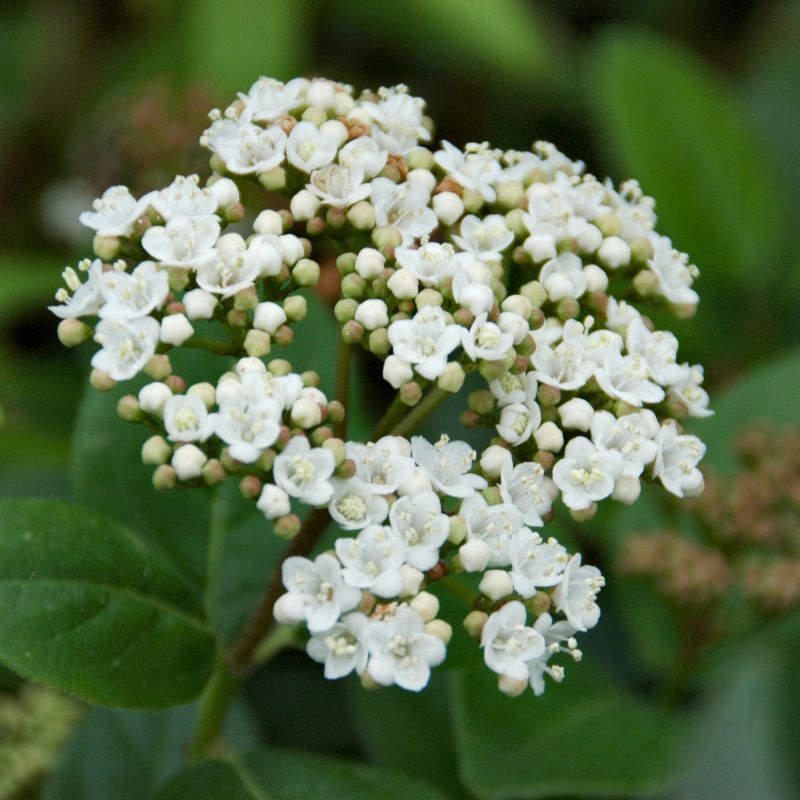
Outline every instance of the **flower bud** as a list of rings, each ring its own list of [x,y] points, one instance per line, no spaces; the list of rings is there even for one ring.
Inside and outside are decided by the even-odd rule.
[[[510,458],[510,454],[507,449],[498,445],[491,445],[483,451],[480,460],[480,467],[486,477],[492,479],[496,479],[500,476],[503,466]]]
[[[463,626],[469,635],[475,639],[480,639],[484,626],[489,618],[486,612],[478,610],[473,610],[467,615],[463,621]]]
[[[300,531],[302,526],[300,518],[295,514],[287,514],[282,516],[275,518],[273,525],[273,530],[280,538],[288,540],[294,538]]]
[[[422,396],[422,390],[419,384],[415,381],[411,381],[401,385],[399,394],[402,403],[408,406],[415,406],[420,400]]]
[[[271,360],[267,366],[268,371],[276,377],[281,377],[290,374],[292,371],[292,366],[290,362],[285,359],[276,358]]]
[[[641,485],[638,477],[624,475],[617,478],[612,495],[612,498],[627,505],[632,505],[639,497],[641,490]]]
[[[513,585],[509,573],[504,570],[492,569],[485,572],[479,584],[479,588],[480,592],[495,601],[496,601],[513,593]]]
[[[529,300],[534,309],[538,309],[547,301],[548,296],[547,292],[543,285],[537,281],[531,281],[520,288],[520,293]]]
[[[304,601],[299,593],[291,593],[287,592],[279,597],[276,601],[273,608],[273,616],[278,623],[284,625],[296,625],[303,621],[305,617]]]
[[[259,301],[257,291],[255,286],[250,286],[240,290],[234,296],[234,308],[241,311],[244,310],[250,310],[256,307]]]
[[[385,301],[378,299],[370,299],[360,303],[355,314],[355,320],[365,327],[369,331],[388,326],[388,311]]]
[[[300,221],[306,221],[312,219],[317,213],[321,204],[320,199],[313,193],[306,189],[302,189],[292,197],[290,204],[290,211],[295,220]]]
[[[135,396],[129,394],[120,398],[116,407],[117,415],[121,420],[131,422],[139,422],[142,418],[142,411]]]
[[[384,225],[374,229],[371,236],[374,246],[381,250],[399,247],[402,243],[403,239],[402,235],[399,230],[389,225]]]
[[[425,624],[424,628],[425,632],[438,638],[446,645],[450,642],[453,632],[451,625],[442,619],[433,619]]]
[[[473,539],[462,545],[459,549],[459,554],[464,570],[470,572],[481,572],[486,568],[491,556],[491,551],[488,545],[480,539]]]
[[[286,320],[294,322],[303,320],[306,317],[308,308],[306,298],[300,295],[293,295],[283,300],[283,309]]]
[[[212,319],[218,301],[214,295],[201,289],[195,289],[187,292],[183,297],[183,303],[186,315],[190,320],[205,319]]]
[[[368,347],[370,351],[377,356],[382,358],[390,352],[391,346],[388,337],[388,330],[384,326],[371,332],[368,338]]]
[[[558,407],[558,413],[561,419],[563,428],[578,430],[585,432],[589,430],[594,414],[594,408],[589,402],[581,398],[574,398]]]
[[[141,410],[148,414],[155,416],[161,416],[165,402],[172,397],[172,393],[168,386],[162,382],[153,382],[146,385],[139,391],[138,398],[138,403]]]
[[[344,324],[341,330],[341,334],[344,341],[349,344],[356,344],[360,342],[364,335],[364,327],[358,322],[351,320]]]
[[[412,273],[405,269],[398,269],[392,274],[387,283],[389,291],[398,299],[414,299],[419,292],[419,281]]]
[[[105,372],[96,368],[91,370],[90,379],[90,385],[96,390],[104,392],[109,391],[116,386],[116,382]]]
[[[432,204],[434,212],[441,224],[450,225],[457,221],[464,214],[464,204],[461,198],[453,192],[445,191],[434,195]]]
[[[332,437],[323,442],[322,447],[332,452],[334,456],[334,462],[337,467],[346,459],[346,444],[341,438]]]
[[[530,236],[524,241],[523,246],[532,259],[534,263],[540,263],[555,258],[557,254],[556,242],[554,236],[547,234],[535,234]]]
[[[378,277],[384,269],[385,263],[385,258],[379,251],[373,248],[364,248],[357,254],[355,265],[355,269],[359,276],[365,280],[371,280]]]
[[[86,341],[92,334],[92,328],[84,323],[80,320],[72,318],[73,319],[64,319],[59,322],[57,330],[57,334],[60,342],[67,347],[74,347]]]
[[[504,694],[509,697],[517,697],[523,694],[528,686],[528,680],[515,679],[504,674],[498,676],[498,689]]]
[[[318,262],[305,258],[301,258],[296,264],[292,270],[292,277],[298,286],[309,287],[313,287],[319,282],[320,274],[320,268]]]
[[[266,171],[258,174],[258,179],[262,186],[268,191],[279,191],[286,187],[286,173],[284,168],[280,166],[276,166]]]
[[[628,264],[631,258],[631,248],[626,241],[617,236],[609,236],[603,240],[598,250],[597,255],[599,261],[610,269],[615,269]]]
[[[295,264],[306,255],[306,248],[304,243],[308,243],[308,240],[303,240],[292,234],[283,234],[279,237],[284,260],[286,264],[291,265]]]
[[[262,489],[258,500],[256,504],[257,508],[262,512],[267,519],[272,520],[289,514],[291,510],[289,495],[283,489],[271,484],[265,484]]]
[[[413,379],[413,371],[411,366],[401,358],[395,355],[389,355],[384,362],[383,371],[383,377],[393,388],[398,389]]]
[[[184,444],[176,449],[171,461],[171,464],[179,480],[184,481],[190,480],[201,476],[202,469],[208,459],[206,455],[196,446],[192,444]]]
[[[287,316],[284,309],[279,304],[272,302],[261,302],[255,308],[254,319],[253,323],[254,327],[269,334],[274,333],[276,329],[287,321]]]
[[[357,301],[351,298],[346,298],[338,301],[334,307],[334,315],[337,321],[341,323],[347,322],[353,319],[358,306]]]
[[[358,300],[364,295],[366,288],[365,280],[361,276],[356,273],[352,273],[343,277],[340,285],[342,296],[346,298]]]
[[[224,208],[240,203],[240,194],[237,186],[235,182],[229,178],[219,176],[216,180],[210,181],[207,185],[215,199],[219,208]]]
[[[608,275],[602,268],[594,264],[589,264],[582,269],[586,280],[587,291],[591,293],[604,292],[608,286]]]
[[[352,478],[355,476],[357,469],[355,462],[351,459],[345,458],[337,467],[334,474],[338,477],[346,479]]]
[[[165,343],[175,346],[179,346],[194,334],[194,330],[188,319],[183,313],[166,316],[162,319],[160,330],[160,340]]]
[[[166,491],[175,488],[177,481],[177,477],[175,469],[171,466],[166,464],[162,464],[156,468],[152,476],[152,485],[156,491]]]
[[[595,515],[598,508],[597,503],[592,503],[588,508],[580,510],[572,509],[569,510],[572,518],[577,522],[585,522],[591,520]]]
[[[248,499],[254,499],[260,495],[262,487],[262,483],[255,475],[246,475],[241,480],[239,484],[239,489],[243,498]]]
[[[437,386],[447,392],[454,393],[459,392],[464,383],[465,377],[465,373],[463,368],[459,362],[449,362],[437,380]]]
[[[225,481],[228,476],[228,474],[220,461],[216,459],[209,459],[203,467],[201,474],[203,480],[207,486],[212,486],[217,485]]]
[[[410,597],[418,594],[425,575],[419,570],[407,564],[403,564],[400,569],[400,573],[403,581],[403,587],[400,593],[399,597]]]
[[[549,451],[555,453],[560,451],[564,444],[564,439],[563,432],[554,422],[550,421],[542,424],[533,434],[535,442],[540,450]]]
[[[467,527],[465,517],[458,515],[454,515],[450,517],[450,524],[448,536],[448,541],[453,544],[459,545],[466,539],[467,533]]]
[[[322,411],[320,405],[312,399],[301,397],[293,403],[291,410],[291,418],[293,423],[304,429],[309,429],[322,423]]]
[[[180,394],[185,392],[186,388],[186,382],[182,377],[172,374],[163,380],[165,384],[173,394]]]
[[[157,466],[166,463],[172,454],[172,446],[161,436],[156,435],[147,439],[142,446],[141,454],[142,462],[147,465]]]
[[[374,208],[368,201],[363,200],[356,203],[347,211],[346,218],[350,225],[357,230],[367,231],[372,229],[375,225],[376,220]]]
[[[172,365],[168,355],[162,354],[157,354],[152,356],[144,366],[143,371],[145,374],[157,381],[163,380],[170,376],[172,372]]]
[[[432,305],[435,306],[443,306],[443,298],[441,293],[434,289],[430,288],[425,288],[415,297],[415,304],[418,310],[426,306]]]
[[[248,331],[243,342],[243,347],[248,356],[260,358],[270,353],[271,347],[271,339],[269,334],[262,330],[258,330],[254,328]]]
[[[409,601],[409,606],[416,611],[425,622],[429,622],[437,617],[440,605],[438,598],[434,595],[426,591],[422,591]]]

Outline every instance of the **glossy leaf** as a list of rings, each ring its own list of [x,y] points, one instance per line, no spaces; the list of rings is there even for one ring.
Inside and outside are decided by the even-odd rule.
[[[7,500],[0,502],[0,609],[0,660],[24,676],[74,694],[98,704],[154,708],[185,702],[198,695],[210,673],[214,644],[197,595],[163,558],[127,529],[86,510],[48,500]]]
[[[676,716],[626,694],[588,664],[569,665],[563,685],[549,684],[543,696],[537,698],[530,692],[519,698],[509,698],[498,692],[496,676],[485,668],[465,672],[453,678],[454,727],[463,783],[481,800],[506,800],[565,795],[631,797],[663,789],[674,780],[679,759],[681,729]]]
[[[157,800],[250,800],[308,800],[313,797],[334,800],[406,800],[411,797],[420,800],[443,800],[441,795],[420,781],[391,771],[378,770],[364,765],[289,751],[267,750],[239,759],[208,761],[190,768],[172,781],[157,795]]]

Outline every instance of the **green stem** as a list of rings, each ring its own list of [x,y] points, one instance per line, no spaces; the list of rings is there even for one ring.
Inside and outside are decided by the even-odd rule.
[[[389,433],[396,424],[401,420],[403,416],[408,410],[408,406],[402,402],[399,393],[380,421],[370,437],[370,441],[374,441]]]
[[[340,337],[337,348],[337,356],[335,380],[335,400],[342,404],[346,412],[349,407],[349,402],[352,347]],[[347,429],[347,412],[342,421],[333,426],[334,436],[345,439]]]
[[[416,430],[420,424],[425,420],[452,394],[436,386],[406,415],[391,429],[391,435],[404,436]]]
[[[327,509],[314,509],[306,519],[298,535],[291,540],[280,561],[272,573],[266,588],[254,610],[231,647],[228,656],[231,667],[237,674],[246,672],[252,667],[254,654],[263,638],[274,626],[273,610],[275,603],[284,591],[282,579],[282,565],[285,560],[293,556],[305,556],[309,554],[327,527],[330,517]]]
[[[218,741],[225,721],[230,704],[240,688],[241,681],[230,673],[221,656],[217,655],[213,673],[201,696],[198,716],[192,741],[190,747],[190,754],[194,757],[199,757],[208,753]]]
[[[220,355],[227,355],[236,356],[242,354],[242,349],[232,344],[215,340],[193,336],[184,342],[182,346],[196,349],[200,349]]]

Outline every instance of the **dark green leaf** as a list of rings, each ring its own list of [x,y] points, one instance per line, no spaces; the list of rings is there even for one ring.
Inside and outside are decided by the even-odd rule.
[[[441,795],[420,781],[403,775],[358,764],[288,751],[267,750],[239,759],[209,761],[190,768],[172,781],[157,795],[157,800],[283,800],[391,800],[441,800]]]
[[[198,596],[170,565],[130,531],[94,513],[50,500],[7,500],[0,502],[0,609],[0,660],[21,674],[100,704],[153,708],[189,701],[200,692],[210,673],[214,645]]]
[[[563,795],[631,797],[664,788],[676,778],[681,730],[676,716],[627,695],[587,664],[569,665],[563,685],[549,684],[543,696],[536,698],[530,691],[518,698],[509,698],[498,692],[496,676],[484,667],[453,676],[453,698],[456,740],[464,783],[481,800],[506,800]]]
[[[603,35],[592,53],[588,68],[590,104],[612,160],[633,177],[640,180],[646,192],[656,197],[661,231],[673,237],[677,247],[686,250],[702,271],[736,278],[746,285],[762,286],[770,271],[776,276],[783,265],[774,257],[780,244],[782,198],[775,168],[758,136],[751,129],[745,114],[721,79],[692,54],[676,44],[640,29],[628,27]]]

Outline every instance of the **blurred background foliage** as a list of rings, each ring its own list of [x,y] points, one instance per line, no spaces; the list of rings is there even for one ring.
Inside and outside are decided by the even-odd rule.
[[[176,173],[208,172],[207,159],[195,144],[209,111],[264,74],[280,78],[321,75],[368,88],[404,82],[427,100],[440,138],[526,149],[534,139],[548,139],[599,176],[636,177],[657,201],[659,227],[701,267],[699,314],[673,325],[686,360],[703,363],[717,416],[692,428],[709,443],[708,463],[725,476],[736,475],[735,445],[748,425],[765,419],[777,426],[800,422],[800,225],[800,4],[787,0],[538,0],[407,0],[363,2],[336,0],[92,0],[6,0],[0,10],[0,201],[4,232],[0,249],[0,407],[0,495],[46,495],[77,499],[125,520],[160,544],[190,578],[203,582],[201,550],[173,525],[178,516],[204,542],[205,499],[154,497],[145,470],[137,466],[138,434],[116,421],[110,401],[89,396],[80,411],[88,353],[66,353],[55,340],[55,320],[45,311],[62,267],[89,252],[91,239],[76,217],[108,184],[127,183],[136,193],[167,184]],[[697,539],[697,520],[647,495],[632,509],[614,508],[580,530],[564,529],[610,577],[602,623],[589,640],[587,663],[569,669],[566,682],[539,699],[508,700],[498,694],[485,670],[473,674],[474,652],[454,645],[452,663],[419,698],[393,690],[366,694],[357,685],[325,683],[316,664],[291,651],[260,670],[249,682],[234,734],[238,742],[352,757],[422,778],[451,798],[628,797],[787,799],[800,795],[795,725],[800,706],[798,614],[743,616],[741,596],[723,608],[743,624],[711,643],[695,633],[710,607],[687,608],[614,571],[629,533],[678,528]],[[145,798],[176,769],[192,714],[182,709],[155,714],[90,710],[51,777],[33,781],[52,760],[54,733],[42,734],[39,759],[10,797]],[[220,629],[228,636],[253,602],[276,547],[224,491],[209,513],[227,527],[226,556],[214,594]],[[330,321],[319,315],[303,365],[321,368],[328,356],[312,344],[332,340]],[[19,764],[19,749],[0,718],[0,765]],[[30,702],[14,675],[0,671],[0,698]],[[786,526],[796,525],[798,502],[791,501]]]

